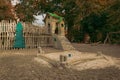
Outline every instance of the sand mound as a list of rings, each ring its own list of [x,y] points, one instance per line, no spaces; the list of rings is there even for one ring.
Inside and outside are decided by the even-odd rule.
[[[95,53],[91,53],[87,54],[89,53],[84,53],[77,51],[66,51],[62,52],[53,53],[45,54],[39,54],[46,59],[48,59],[48,61],[45,60],[39,56],[38,56],[36,60],[40,63],[49,67],[51,67],[49,63],[50,62],[60,62],[60,55],[66,55],[67,57],[67,61],[66,61],[68,69],[69,68],[78,70],[93,69],[97,69],[102,68],[109,67],[114,65],[114,63],[111,57],[101,54]],[[71,54],[71,57],[67,56],[70,54]]]

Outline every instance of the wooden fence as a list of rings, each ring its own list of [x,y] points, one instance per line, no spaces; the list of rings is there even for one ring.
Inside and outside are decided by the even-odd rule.
[[[23,35],[25,39],[25,44],[26,48],[37,48],[39,46],[53,46],[52,41],[52,37],[49,33],[48,35],[46,30],[48,29],[45,27],[40,27],[31,25],[33,24],[27,23],[22,22],[23,28]],[[13,47],[14,39],[15,37],[16,23],[15,21],[1,21],[0,24],[0,49],[12,49]]]

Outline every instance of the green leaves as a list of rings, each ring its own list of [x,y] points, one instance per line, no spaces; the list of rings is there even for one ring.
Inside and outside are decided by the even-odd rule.
[[[84,33],[89,33],[91,35],[91,39],[93,39],[93,41],[98,40],[94,38],[98,38],[96,37],[98,33],[102,33],[104,31],[102,31],[105,27],[106,22],[107,24],[107,16],[106,18],[107,14],[106,16],[105,13],[98,14],[94,13],[91,13],[90,15],[84,18],[81,22],[81,24],[83,28],[82,28]]]
[[[91,33],[91,35],[92,35],[99,32],[101,33],[105,33],[113,31],[117,31],[120,30],[120,4],[120,0],[86,0],[22,0],[24,1],[20,4],[16,6],[16,10],[18,14],[18,16],[20,16],[22,20],[32,22],[34,19],[33,15],[41,14],[44,13],[48,12],[55,13],[59,15],[64,17],[65,21],[66,26],[67,24],[68,30],[68,36],[71,38],[69,38],[70,40],[73,36],[73,35],[72,31],[76,28],[82,29],[83,31],[79,30],[81,31],[80,33],[83,34],[83,32]],[[76,35],[76,36],[80,37],[77,35]],[[78,32],[79,35],[79,31]]]

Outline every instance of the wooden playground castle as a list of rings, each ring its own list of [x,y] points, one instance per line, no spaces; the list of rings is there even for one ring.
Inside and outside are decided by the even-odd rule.
[[[41,27],[35,26],[29,23],[25,23],[23,22],[22,24],[24,28],[23,29],[23,35],[25,39],[25,48],[37,48],[39,46],[52,46],[52,42],[51,39],[52,39],[50,34],[48,32],[47,34],[46,27]],[[15,31],[16,25],[17,23],[14,21],[1,21],[0,24],[0,49],[12,49],[13,47],[14,39],[15,35]]]
[[[59,16],[56,14],[51,13],[47,13],[45,19],[44,18],[45,26],[35,26],[29,23],[22,22],[23,30],[23,36],[25,40],[25,48],[37,48],[41,46],[42,47],[46,47],[51,46],[58,49],[67,50],[74,50],[74,49],[69,41],[65,36],[65,28],[64,19],[63,17]],[[0,24],[0,49],[13,49],[13,45],[15,41],[16,31],[16,24],[18,24],[14,21],[1,21]]]

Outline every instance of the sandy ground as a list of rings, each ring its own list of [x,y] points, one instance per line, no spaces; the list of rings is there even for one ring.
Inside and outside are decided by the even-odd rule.
[[[48,54],[39,54],[37,58],[34,59],[41,64],[46,65],[44,66],[50,67],[52,64],[53,68],[54,66],[59,67],[59,66],[64,67],[65,67],[81,71],[81,70],[92,69],[98,69],[107,67],[111,67],[112,66],[120,68],[117,62],[116,61],[117,58],[112,57],[101,53],[99,52],[100,53],[88,52],[82,52],[74,50],[69,51],[55,52]],[[67,59],[66,63],[65,61],[63,66],[60,62],[60,55],[66,56],[66,61]],[[70,55],[72,56],[69,56]]]
[[[40,64],[33,59],[36,57],[37,49],[29,49],[31,50],[26,49],[24,50],[13,50],[9,51],[9,50],[0,51],[0,80],[120,80],[120,69],[116,67],[113,66],[101,69],[84,70],[80,71],[69,69],[62,69],[52,68],[48,68]],[[77,49],[82,52],[95,52],[102,51],[102,53],[108,55],[117,59],[119,65],[120,51],[120,46],[112,45],[104,45],[92,46],[89,44],[73,44],[76,48]],[[44,48],[44,50],[50,53],[51,52],[59,52],[62,50],[56,50],[52,49]]]
[[[106,45],[102,44],[95,45],[93,44],[81,44],[75,43],[71,44],[79,51],[82,52],[95,53],[103,52],[101,53],[107,56],[111,56],[109,57],[113,58],[113,60],[117,65],[118,66],[120,67],[120,45],[117,45],[105,44]]]
[[[101,52],[106,55],[118,58],[120,58],[120,45],[116,45],[104,44],[106,45],[102,44],[95,45],[87,44],[81,44],[73,43],[73,46],[78,50],[81,52],[92,52],[96,53],[97,52]]]

